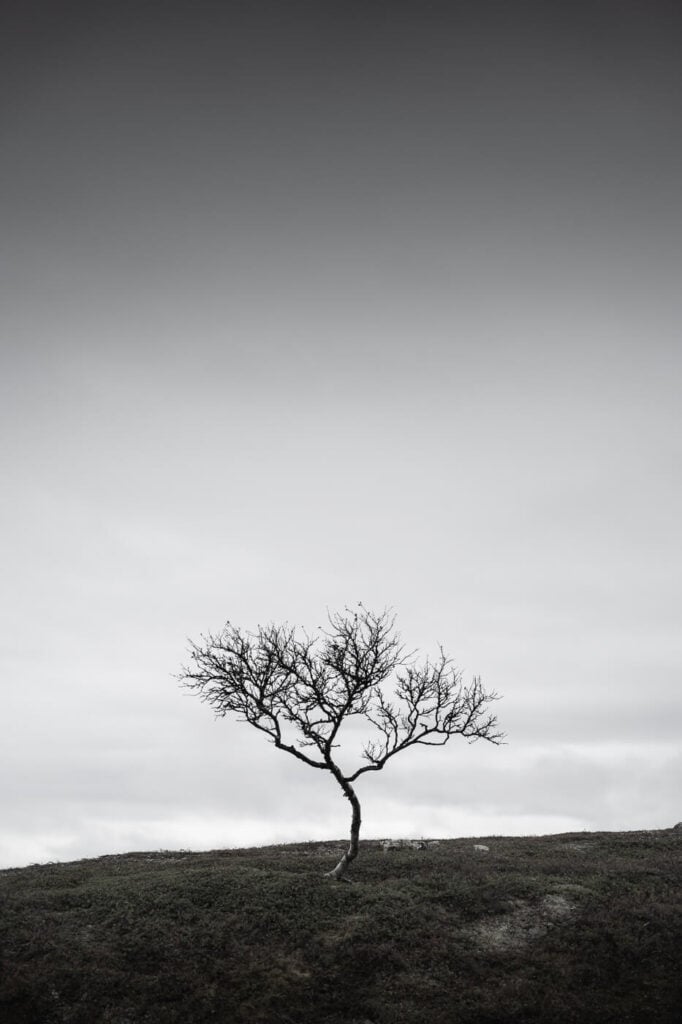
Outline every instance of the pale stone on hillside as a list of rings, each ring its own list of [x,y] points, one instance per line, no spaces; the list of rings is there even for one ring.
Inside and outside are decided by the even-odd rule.
[[[427,842],[423,840],[397,839],[386,839],[381,841],[379,845],[383,850],[385,854],[391,850],[410,849],[422,850],[427,848]]]

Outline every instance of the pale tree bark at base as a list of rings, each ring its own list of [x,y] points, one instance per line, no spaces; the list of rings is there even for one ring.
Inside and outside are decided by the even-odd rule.
[[[346,876],[347,868],[357,856],[359,848],[359,837],[361,822],[361,810],[359,801],[351,784],[341,777],[336,775],[343,789],[345,795],[352,805],[352,817],[349,847],[333,870],[326,873],[325,877],[338,881],[351,882]]]

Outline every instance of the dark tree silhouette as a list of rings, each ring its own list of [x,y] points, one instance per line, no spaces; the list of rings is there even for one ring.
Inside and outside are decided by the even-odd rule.
[[[258,626],[256,633],[243,632],[228,621],[221,633],[202,635],[200,643],[190,642],[191,663],[178,677],[187,689],[194,692],[220,716],[232,713],[264,733],[278,747],[313,768],[331,772],[352,806],[350,845],[328,877],[341,881],[358,852],[362,810],[353,784],[364,773],[380,771],[395,754],[417,745],[443,745],[454,735],[500,743],[503,737],[489,706],[498,696],[484,690],[478,677],[465,687],[460,673],[441,649],[438,659],[417,665],[413,653],[406,655],[395,625],[395,617],[388,609],[376,615],[359,605],[358,610],[328,615],[328,627],[313,638],[286,625]],[[354,716],[364,718],[371,734],[360,754],[364,763],[350,772],[341,769],[337,753],[342,725]],[[387,683],[393,675],[392,693],[387,696]]]

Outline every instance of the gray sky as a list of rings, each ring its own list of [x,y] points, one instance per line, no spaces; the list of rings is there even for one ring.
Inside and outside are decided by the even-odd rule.
[[[668,827],[682,817],[680,736],[682,443],[680,378],[682,19],[676,3],[329,3],[3,3],[1,214],[2,670],[0,866],[161,847],[197,848],[343,836],[348,809],[333,781],[276,751],[246,726],[218,720],[171,678],[185,659],[186,640],[231,620],[246,627],[279,619],[314,627],[331,607],[393,605],[406,644],[433,653],[440,641],[462,670],[504,695],[497,709],[509,743],[413,750],[359,783],[366,835],[461,835]]]

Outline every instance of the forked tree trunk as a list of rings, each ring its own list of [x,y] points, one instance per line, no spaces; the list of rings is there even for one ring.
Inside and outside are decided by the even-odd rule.
[[[356,794],[351,784],[339,773],[334,773],[352,807],[352,814],[349,846],[334,869],[325,875],[338,881],[351,881],[345,877],[349,865],[356,858],[359,848],[359,838],[361,822],[361,807]]]

